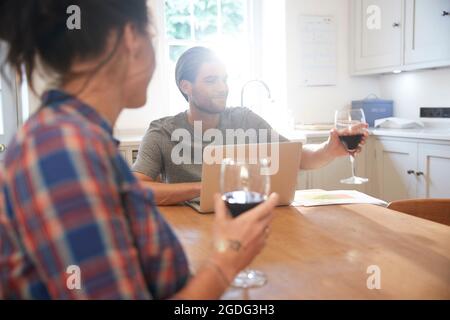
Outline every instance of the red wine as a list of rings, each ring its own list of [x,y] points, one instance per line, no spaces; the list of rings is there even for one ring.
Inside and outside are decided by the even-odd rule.
[[[224,193],[223,199],[225,202],[227,207],[231,213],[233,217],[237,217],[244,212],[253,208],[264,201],[264,196],[261,194],[256,192],[236,191],[231,192]]]
[[[356,134],[354,135],[340,135],[339,138],[340,140],[344,145],[348,151],[355,150],[358,146],[362,140],[363,136],[363,134]]]

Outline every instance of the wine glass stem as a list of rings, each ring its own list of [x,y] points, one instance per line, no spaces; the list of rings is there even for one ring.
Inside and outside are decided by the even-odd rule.
[[[355,166],[354,161],[355,163],[355,159],[353,154],[351,154],[350,157],[351,166],[352,172],[352,176],[354,177],[356,176],[355,171]]]

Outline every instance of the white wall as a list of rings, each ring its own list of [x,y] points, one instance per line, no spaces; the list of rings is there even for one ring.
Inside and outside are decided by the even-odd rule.
[[[157,62],[157,66],[151,82],[147,91],[147,104],[141,108],[133,109],[123,109],[116,122],[114,129],[116,136],[125,135],[132,135],[143,136],[151,121],[160,118],[169,114],[168,100],[166,99],[163,76]],[[158,57],[161,53],[157,53],[157,60],[162,59]]]
[[[282,23],[286,18],[286,12],[285,1],[273,0],[258,0],[260,5],[259,11],[256,14],[260,20],[256,24],[259,28],[259,33],[256,33],[257,46],[253,49],[253,54],[259,65],[257,77],[265,81],[269,86],[271,93],[271,100],[267,99],[266,92],[260,87],[258,92],[261,96],[260,103],[262,108],[259,110],[255,110],[273,126],[278,129],[286,126],[286,122],[288,122],[289,110],[287,110],[287,88],[286,84],[287,78],[286,43],[287,34],[286,31],[286,24]]]
[[[411,72],[405,72],[397,74],[384,75],[380,77],[380,89],[383,98],[389,99],[393,99],[395,104],[394,115],[400,117],[418,119],[420,115],[420,107],[450,107],[450,68],[444,68],[442,69],[417,71]]]
[[[347,0],[286,0],[287,60],[287,101],[288,107],[294,110],[295,119],[297,123],[328,122],[333,122],[335,110],[349,106],[352,100],[362,99],[371,93],[380,95],[378,80],[376,76],[368,77],[349,77],[349,4]],[[300,40],[299,19],[301,15],[335,15],[337,30],[337,85],[325,87],[307,87],[301,84],[301,65],[299,60],[300,52]]]
[[[169,114],[169,102],[166,93],[167,89],[163,85],[169,81],[165,78],[170,75],[164,74],[162,68],[158,68],[165,54],[162,36],[160,35],[164,34],[164,30],[157,29],[164,25],[163,21],[164,17],[164,5],[163,1],[151,0],[147,0],[152,10],[156,35],[153,41],[153,46],[155,50],[156,64],[156,69],[147,92],[147,104],[141,108],[135,109],[124,109],[117,120],[114,129],[116,136],[123,135],[143,135],[148,127],[151,121],[160,118]]]

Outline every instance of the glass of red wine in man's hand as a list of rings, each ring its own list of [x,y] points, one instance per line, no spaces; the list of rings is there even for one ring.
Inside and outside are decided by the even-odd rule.
[[[340,180],[341,183],[348,184],[365,184],[369,179],[356,176],[355,171],[355,155],[358,148],[363,139],[366,128],[365,125],[366,124],[364,112],[362,109],[351,109],[349,110],[338,110],[335,114],[335,127],[338,133],[341,142],[349,153],[350,157],[352,172],[352,177]]]
[[[268,159],[252,159],[255,161],[245,160],[235,160],[228,158],[223,160],[221,167],[221,186],[222,198],[232,216],[236,217],[257,206],[268,198],[270,190],[270,175],[268,175]],[[260,287],[267,283],[267,277],[263,272],[255,270],[247,269],[240,272],[234,280],[232,286],[240,288]]]

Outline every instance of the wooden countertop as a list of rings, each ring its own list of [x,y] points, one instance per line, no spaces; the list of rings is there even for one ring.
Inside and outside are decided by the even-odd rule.
[[[372,205],[342,205],[344,206],[300,207],[279,207],[272,226],[272,232],[262,253],[254,261],[250,267],[266,272],[269,281],[263,288],[243,289],[230,288],[222,298],[227,299],[450,299],[450,227]],[[212,214],[203,215],[186,206],[158,207],[172,226],[186,251],[193,271],[198,268],[212,250],[211,233],[213,218]],[[367,272],[368,266],[377,265],[381,272],[381,289],[367,289],[367,279],[374,274]]]

